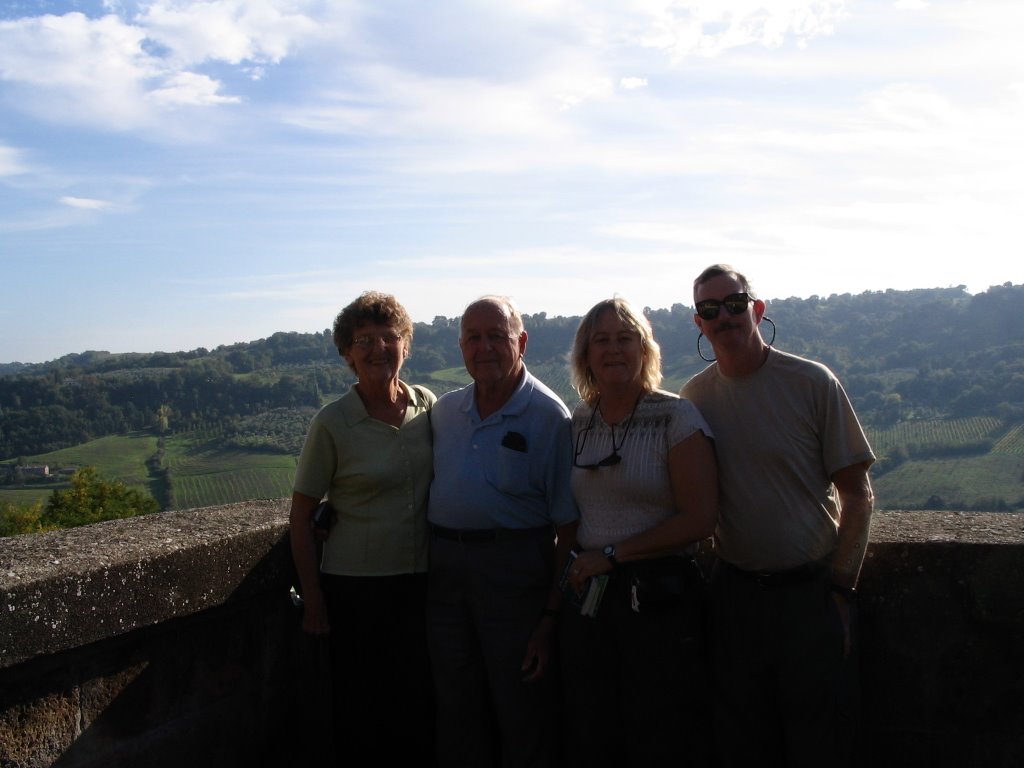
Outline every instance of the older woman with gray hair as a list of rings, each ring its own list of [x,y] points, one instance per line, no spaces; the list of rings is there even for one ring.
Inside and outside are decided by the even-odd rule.
[[[291,546],[304,600],[302,629],[311,636],[328,636],[334,695],[334,727],[315,737],[334,741],[339,765],[414,763],[433,753],[432,690],[425,630],[427,539],[426,503],[432,472],[431,434],[427,414],[436,399],[429,390],[403,382],[398,376],[410,350],[414,325],[406,310],[392,295],[368,291],[344,308],[335,320],[333,338],[338,351],[356,375],[357,381],[341,398],[323,407],[313,418],[297,466],[290,515]],[[334,517],[318,564],[313,514],[325,496]]]
[[[573,414],[574,463],[571,486],[581,514],[574,557],[565,574],[571,604],[563,608],[560,635],[567,726],[566,745],[569,764],[584,766],[688,766],[703,746],[701,691],[696,687],[703,668],[703,581],[693,556],[698,543],[713,534],[717,516],[717,470],[709,426],[692,403],[658,388],[662,380],[660,350],[647,319],[622,298],[601,301],[588,312],[577,329],[571,357],[573,381],[582,399]],[[592,599],[603,588],[599,602]]]

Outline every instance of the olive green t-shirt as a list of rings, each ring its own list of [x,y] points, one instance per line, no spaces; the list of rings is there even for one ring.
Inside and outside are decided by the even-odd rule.
[[[337,521],[324,545],[321,571],[340,575],[379,576],[426,572],[427,564],[427,540],[426,504],[432,473],[432,456],[430,426],[427,414],[436,399],[429,390],[400,382],[410,397],[403,424],[397,428],[370,417],[355,388],[323,408],[313,418],[297,466],[294,491],[319,499],[325,495],[337,513]]]

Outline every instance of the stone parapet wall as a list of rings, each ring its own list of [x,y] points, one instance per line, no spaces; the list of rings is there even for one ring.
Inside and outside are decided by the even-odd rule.
[[[861,579],[862,662],[868,765],[915,766],[990,767],[1024,766],[1024,514],[905,512],[877,514]]]
[[[288,585],[290,565],[279,558],[268,560],[287,532],[287,504],[282,500],[263,500],[238,504],[148,515],[65,530],[0,539],[0,670],[44,654],[50,654],[122,634]]]
[[[281,499],[150,515],[62,531],[0,539],[0,768],[47,766],[126,767],[291,764],[285,757],[292,741],[298,702],[293,688],[297,614],[287,594],[293,580],[287,534],[287,503]]]
[[[0,539],[0,768],[31,766],[291,765],[309,727],[310,694],[295,687],[308,659],[299,643],[296,613],[287,596],[292,577],[287,535],[287,501],[267,500],[221,507],[165,513],[51,533]],[[866,736],[862,765],[1015,766],[1024,764],[1024,542],[1024,515],[933,512],[877,513],[861,582],[862,653]]]

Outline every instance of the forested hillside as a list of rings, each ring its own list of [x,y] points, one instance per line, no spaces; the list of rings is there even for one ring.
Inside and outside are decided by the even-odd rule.
[[[877,478],[915,461],[964,459],[1001,451],[1016,482],[1023,480],[1020,456],[1024,421],[1024,330],[1016,312],[1024,303],[1024,286],[1008,283],[971,296],[963,287],[772,300],[766,314],[775,322],[775,346],[825,362],[841,377],[878,449],[880,461],[874,473]],[[328,397],[345,390],[353,378],[325,332],[312,334],[280,333],[257,341],[185,352],[125,354],[84,352],[39,365],[0,365],[0,421],[0,462],[6,462],[7,472],[0,471],[0,482],[11,482],[28,457],[49,457],[104,437],[144,433],[165,438],[172,447],[187,437],[193,448],[178,450],[182,458],[203,451],[226,450],[295,456],[309,415]],[[404,378],[424,383],[441,393],[466,381],[457,342],[458,318],[436,317],[432,323],[418,323]],[[541,315],[527,315],[527,364],[570,403],[575,402],[565,362],[579,318]],[[688,299],[667,309],[646,309],[662,347],[667,389],[675,389],[706,364],[697,355],[697,333]],[[1024,503],[1024,486],[1018,495],[1007,490],[984,503],[995,507]],[[930,493],[934,505],[958,501],[955,493]],[[162,506],[184,506],[164,489]],[[167,465],[169,453],[149,457],[154,465]],[[773,328],[765,323],[764,333],[770,340]],[[924,490],[937,479],[922,479]],[[288,487],[284,475],[276,487]]]

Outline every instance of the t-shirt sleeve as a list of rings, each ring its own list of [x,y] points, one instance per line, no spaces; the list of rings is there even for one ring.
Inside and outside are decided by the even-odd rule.
[[[689,437],[694,433],[699,431],[709,438],[713,437],[710,427],[694,403],[687,399],[680,399],[676,405],[669,429],[669,448],[674,447]]]
[[[311,423],[297,465],[293,491],[319,499],[327,493],[337,465],[337,453],[334,441],[320,414],[316,414]]]
[[[823,462],[829,477],[848,466],[865,462],[872,463],[875,457],[852,405],[841,383],[834,376],[829,381],[822,433]]]

